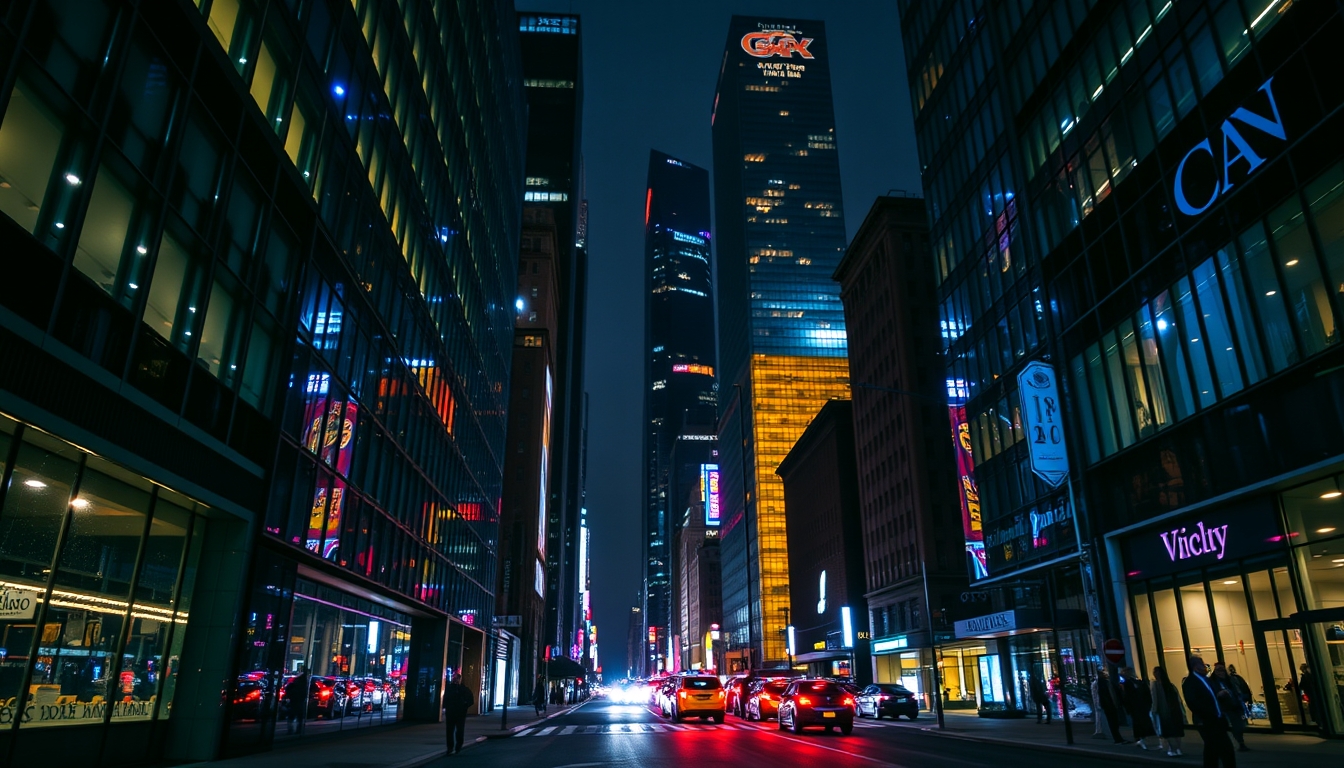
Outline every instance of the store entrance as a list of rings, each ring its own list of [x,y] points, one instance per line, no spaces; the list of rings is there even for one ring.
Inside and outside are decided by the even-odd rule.
[[[1307,718],[1299,697],[1295,693],[1298,687],[1296,671],[1304,657],[1301,625],[1292,618],[1256,622],[1255,629],[1259,643],[1259,651],[1265,695],[1252,702],[1250,710],[1250,724],[1266,721],[1276,731],[1284,726],[1297,727],[1307,724]]]

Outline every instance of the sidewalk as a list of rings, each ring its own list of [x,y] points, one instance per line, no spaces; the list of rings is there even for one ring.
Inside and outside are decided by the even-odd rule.
[[[392,725],[334,734],[328,737],[303,738],[285,741],[271,751],[232,759],[182,766],[178,768],[291,768],[297,764],[307,768],[348,768],[355,765],[376,765],[382,768],[417,768],[444,757],[446,753],[446,725],[442,723],[416,723],[401,725]],[[500,711],[468,717],[465,730],[464,749],[489,739],[506,737],[541,721],[565,714],[581,705],[552,706],[544,717],[537,717],[531,705],[508,708],[508,729],[501,729]]]
[[[902,727],[913,727],[934,735],[1008,745],[1029,747],[1054,753],[1099,755],[1117,761],[1147,764],[1195,764],[1201,761],[1203,745],[1198,733],[1193,727],[1188,727],[1182,745],[1183,758],[1171,758],[1155,747],[1146,752],[1135,744],[1114,745],[1108,732],[1104,738],[1093,738],[1095,727],[1092,720],[1076,720],[1072,722],[1075,745],[1066,745],[1063,721],[1057,718],[1049,725],[1037,724],[1034,719],[1004,719],[980,718],[975,713],[948,711],[945,715],[945,728],[940,730],[931,714],[923,713],[918,721],[908,723],[901,721]],[[1290,764],[1314,766],[1344,765],[1344,741],[1323,739],[1303,734],[1275,734],[1247,733],[1244,738],[1251,752],[1237,752],[1238,768],[1275,768]],[[1123,737],[1130,738],[1130,728],[1121,728]]]

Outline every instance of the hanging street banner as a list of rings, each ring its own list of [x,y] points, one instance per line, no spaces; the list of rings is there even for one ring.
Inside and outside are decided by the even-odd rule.
[[[1053,367],[1043,362],[1035,361],[1027,365],[1018,376],[1018,380],[1023,426],[1027,439],[1031,469],[1051,487],[1059,487],[1069,476],[1069,460],[1064,435],[1056,375]]]

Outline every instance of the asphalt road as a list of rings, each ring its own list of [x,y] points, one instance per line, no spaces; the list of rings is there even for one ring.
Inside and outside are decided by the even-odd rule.
[[[489,740],[466,748],[460,754],[437,761],[430,767],[473,766],[484,768],[752,768],[756,766],[874,768],[919,768],[932,764],[947,768],[1032,766],[1060,757],[1044,752],[969,741],[926,733],[920,728],[931,723],[858,720],[851,736],[810,729],[801,736],[779,731],[775,722],[751,723],[729,716],[724,725],[691,721],[675,725],[648,708],[597,700],[509,738]],[[1114,763],[1081,755],[1069,757],[1070,768],[1101,768]]]

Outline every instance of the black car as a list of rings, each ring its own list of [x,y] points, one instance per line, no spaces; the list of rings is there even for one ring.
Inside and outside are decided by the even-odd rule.
[[[802,733],[806,726],[821,726],[830,731],[837,727],[847,736],[853,731],[856,703],[855,697],[844,689],[840,684],[825,679],[803,679],[791,682],[781,698],[778,717],[780,730],[791,729],[795,733]]]
[[[914,692],[900,685],[883,683],[866,686],[856,698],[858,716],[880,719],[887,715],[894,719],[903,714],[910,720],[918,719],[919,703]]]

